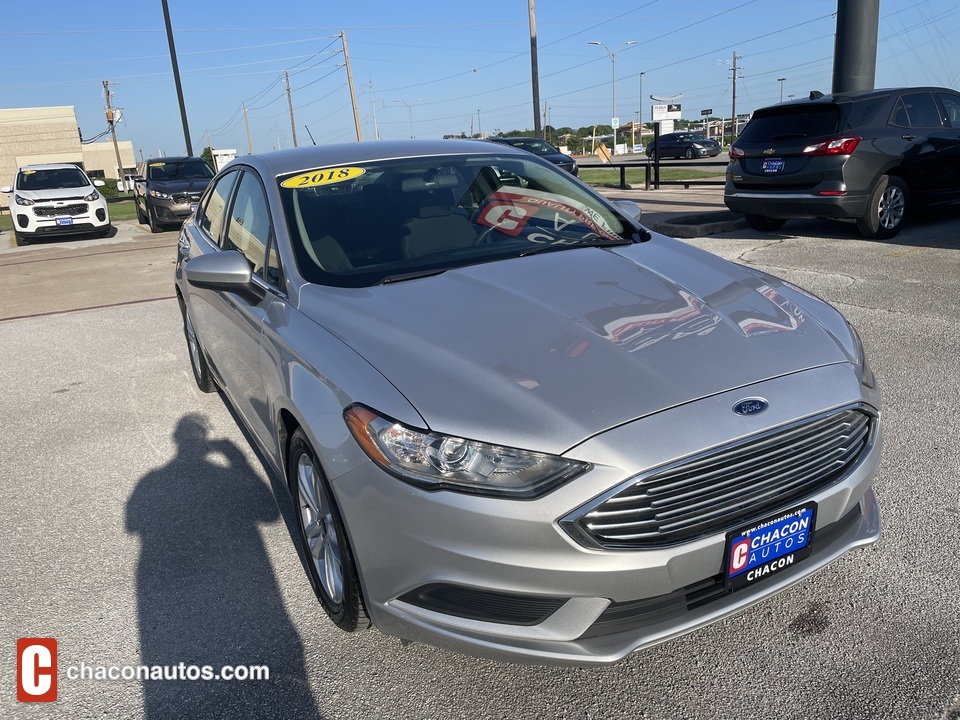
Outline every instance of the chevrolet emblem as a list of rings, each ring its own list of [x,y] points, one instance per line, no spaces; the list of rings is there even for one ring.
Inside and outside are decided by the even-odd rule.
[[[766,155],[771,155],[775,152],[775,148],[768,148],[770,149],[766,149],[762,152]]]

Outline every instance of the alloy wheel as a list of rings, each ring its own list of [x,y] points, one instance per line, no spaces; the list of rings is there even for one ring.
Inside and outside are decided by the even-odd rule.
[[[903,219],[906,204],[904,194],[899,187],[892,186],[887,188],[881,197],[879,207],[879,220],[881,227],[889,230],[898,226]]]
[[[342,603],[344,595],[344,580],[340,545],[335,526],[329,499],[324,489],[320,486],[321,480],[314,466],[312,458],[307,454],[301,454],[297,464],[297,479],[300,501],[300,514],[301,524],[311,559],[324,592],[333,604]]]

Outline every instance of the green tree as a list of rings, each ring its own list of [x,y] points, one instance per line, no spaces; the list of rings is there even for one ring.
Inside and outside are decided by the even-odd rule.
[[[216,169],[216,166],[214,162],[212,150],[211,146],[206,146],[201,153],[200,157],[208,163],[212,168]]]

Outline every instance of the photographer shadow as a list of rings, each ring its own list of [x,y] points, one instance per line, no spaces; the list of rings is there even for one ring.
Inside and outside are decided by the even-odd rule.
[[[321,718],[307,680],[303,647],[296,629],[288,616],[257,524],[277,521],[280,517],[272,493],[254,472],[234,442],[211,439],[204,416],[193,414],[181,418],[174,432],[178,455],[169,463],[142,476],[126,504],[126,529],[140,538],[141,548],[137,574],[137,592],[142,664],[176,679],[143,679],[144,717],[152,719],[172,717],[272,717],[283,708],[283,717]],[[224,666],[268,666],[270,679],[228,680],[185,679],[198,673],[191,665],[218,675]]]

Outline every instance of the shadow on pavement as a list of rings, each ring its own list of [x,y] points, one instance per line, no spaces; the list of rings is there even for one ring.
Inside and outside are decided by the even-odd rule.
[[[206,418],[195,413],[181,418],[174,432],[178,455],[169,463],[142,476],[126,505],[126,530],[140,536],[141,552],[136,576],[142,665],[166,666],[168,675],[190,666],[209,666],[218,674],[223,666],[268,665],[269,680],[228,681],[214,680],[143,680],[144,717],[152,719],[173,717],[224,718],[251,717],[320,718],[306,675],[303,648],[298,634],[286,612],[257,524],[280,519],[273,495],[254,472],[239,449],[230,441],[209,439]]]

